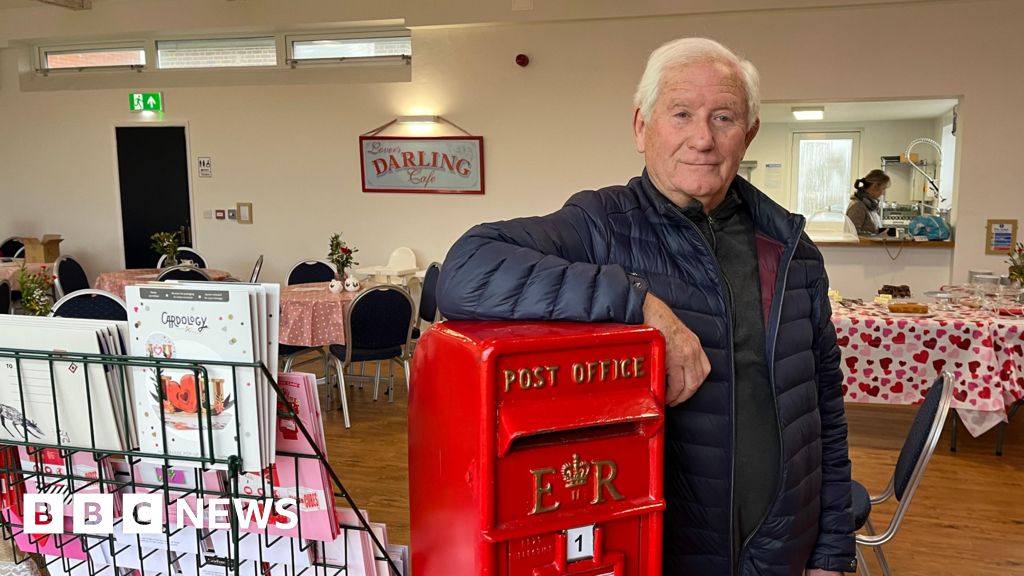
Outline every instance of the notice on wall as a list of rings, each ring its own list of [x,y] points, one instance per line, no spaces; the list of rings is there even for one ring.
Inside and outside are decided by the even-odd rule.
[[[765,168],[764,192],[770,196],[779,198],[778,194],[782,192],[783,186],[783,163],[766,163]]]
[[[1014,219],[1010,220],[997,220],[991,219],[987,221],[986,230],[986,234],[985,253],[991,255],[1006,255],[1010,253],[1015,245],[1017,236],[1018,220]]]
[[[199,177],[206,178],[212,178],[212,161],[211,157],[204,157],[200,156],[202,157],[198,157],[198,167]]]

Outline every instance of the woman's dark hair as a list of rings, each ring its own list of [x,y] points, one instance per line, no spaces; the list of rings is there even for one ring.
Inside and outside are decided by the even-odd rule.
[[[883,171],[879,169],[872,170],[865,176],[856,180],[854,184],[855,191],[866,191],[871,185],[876,184],[884,186],[890,183],[890,177]]]

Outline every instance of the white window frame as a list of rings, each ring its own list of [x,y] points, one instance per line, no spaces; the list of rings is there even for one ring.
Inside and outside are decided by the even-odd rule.
[[[343,57],[311,58],[295,59],[292,46],[296,42],[304,42],[322,40],[374,39],[379,38],[409,38],[411,47],[412,38],[410,29],[365,29],[364,30],[328,33],[286,34],[284,40],[286,50],[285,63],[293,68],[301,64],[326,64],[353,63],[375,63],[398,62],[409,64],[411,60],[411,55],[400,55],[357,57]]]
[[[278,33],[269,33],[263,34],[253,33],[250,34],[191,35],[180,37],[156,38],[149,42],[153,56],[153,70],[159,70],[164,72],[210,70],[266,70],[283,66],[282,49],[282,35]],[[243,40],[256,38],[273,38],[275,46],[275,65],[249,66],[212,66],[163,68],[159,67],[158,42],[216,41],[221,40]]]
[[[801,208],[799,182],[800,158],[800,141],[848,139],[852,140],[850,166],[850,175],[848,184],[851,195],[853,188],[853,182],[858,176],[860,169],[861,143],[863,136],[863,130],[855,129],[841,129],[829,130],[825,129],[812,131],[798,130],[791,130],[791,164],[792,168],[790,178],[791,183],[790,190],[789,206],[793,212],[799,212]],[[809,218],[814,214],[803,214]]]
[[[90,71],[113,70],[142,70],[150,67],[152,60],[152,55],[147,41],[140,40],[136,41],[110,42],[81,44],[51,45],[39,45],[34,52],[35,64],[35,70],[44,75],[52,73],[81,73]],[[47,68],[47,54],[113,51],[123,51],[125,50],[140,50],[144,53],[145,64],[128,64],[93,66],[58,68]]]

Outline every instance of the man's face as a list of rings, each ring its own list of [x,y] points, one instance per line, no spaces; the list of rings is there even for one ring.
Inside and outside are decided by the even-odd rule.
[[[656,187],[680,208],[697,198],[708,212],[720,203],[737,171],[747,147],[757,133],[759,120],[747,129],[747,108],[744,88],[738,72],[731,66],[721,63],[698,63],[666,69],[664,73],[657,98],[647,121],[643,119],[638,108],[634,117],[635,140],[638,151],[644,154],[649,175]]]

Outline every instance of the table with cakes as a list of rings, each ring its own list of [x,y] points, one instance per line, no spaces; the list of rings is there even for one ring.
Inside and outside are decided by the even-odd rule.
[[[865,302],[838,299],[833,301],[833,321],[842,355],[843,391],[847,402],[914,405],[922,401],[932,383],[942,371],[952,372],[954,383],[952,406],[968,431],[976,437],[1005,421],[1015,403],[1024,401],[1024,311],[1019,304],[980,301],[976,298],[948,299],[928,302],[929,298],[899,297],[887,301]]]

